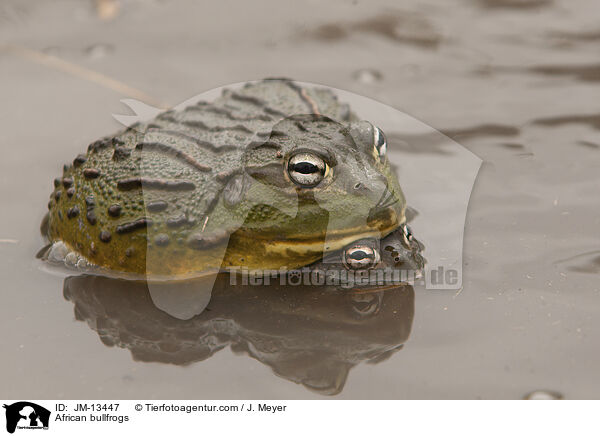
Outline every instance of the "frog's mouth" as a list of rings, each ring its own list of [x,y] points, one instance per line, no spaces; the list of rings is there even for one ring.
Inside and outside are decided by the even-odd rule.
[[[249,250],[258,253],[253,256],[254,262],[251,267],[264,268],[278,268],[284,266],[291,269],[303,266],[321,259],[324,255],[341,249],[358,240],[368,238],[380,239],[385,237],[405,221],[404,210],[400,206],[400,202],[388,200],[386,195],[385,201],[379,202],[388,206],[373,212],[361,222],[356,223],[352,226],[336,229],[326,229],[310,234],[283,235],[279,232],[265,232],[264,228],[258,232],[253,229],[238,229],[230,240],[230,249],[237,252],[236,256],[244,257],[247,265],[251,264],[248,255],[241,255]]]
[[[294,253],[299,258],[310,256],[316,259],[327,253],[336,251],[360,239],[369,238],[382,238],[396,229],[403,219],[403,215],[399,215],[395,209],[387,207],[372,217],[367,221],[367,225],[341,230],[329,230],[326,235],[321,235],[308,238],[287,238],[279,240],[273,240],[268,244],[266,248],[269,253],[290,257]]]
[[[385,228],[387,223],[395,223],[391,226],[394,228],[401,224],[405,221],[404,211],[400,207],[400,201],[393,193],[384,196],[380,202],[373,208],[372,208],[366,221],[368,226],[376,228]]]

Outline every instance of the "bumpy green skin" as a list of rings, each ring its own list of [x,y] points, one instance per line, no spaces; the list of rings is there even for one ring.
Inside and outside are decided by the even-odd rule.
[[[72,165],[65,166],[62,178],[56,180],[49,205],[48,236],[51,242],[60,241],[93,264],[109,270],[164,277],[185,278],[216,270],[224,266],[247,266],[251,268],[297,267],[316,261],[326,252],[340,249],[351,240],[387,234],[404,221],[404,197],[389,164],[376,156],[373,146],[346,104],[339,103],[330,90],[304,89],[287,80],[268,80],[249,84],[236,91],[227,90],[212,103],[201,102],[179,111],[166,111],[148,123],[136,125],[114,136],[105,138],[90,145],[86,154],[77,156]],[[321,184],[313,188],[302,188],[290,181],[286,169],[288,156],[300,149],[318,153],[330,163],[331,171]],[[377,206],[384,195],[386,205]]]

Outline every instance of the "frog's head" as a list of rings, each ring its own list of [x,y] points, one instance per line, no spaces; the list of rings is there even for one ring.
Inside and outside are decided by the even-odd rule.
[[[297,203],[297,215],[284,217],[277,223],[278,233],[301,239],[327,237],[326,249],[338,249],[357,237],[378,236],[388,233],[404,221],[405,200],[395,175],[391,169],[387,156],[387,143],[382,131],[368,122],[362,121],[345,125],[323,115],[308,114],[289,117],[282,120],[273,127],[267,140],[256,143],[248,148],[245,155],[245,170],[257,183],[253,183],[253,198],[261,198],[276,208],[280,205]]]
[[[408,225],[402,224],[399,228],[381,240],[367,238],[355,241],[339,251],[326,256],[323,260],[315,263],[310,266],[312,270],[317,270],[339,279],[339,284],[344,287],[373,288],[406,282],[421,277],[425,262],[421,252],[424,248],[423,244],[414,238]],[[351,274],[339,274],[340,271],[353,273]]]

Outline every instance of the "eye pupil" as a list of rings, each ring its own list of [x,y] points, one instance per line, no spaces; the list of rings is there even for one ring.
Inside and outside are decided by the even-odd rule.
[[[357,250],[349,254],[349,256],[350,258],[356,260],[362,260],[369,257],[369,255],[363,251]]]
[[[319,168],[315,165],[309,162],[298,162],[300,163],[295,163],[293,167],[293,170],[302,174],[311,174],[319,172]]]
[[[377,128],[377,140],[376,144],[378,148],[380,148],[385,144],[386,140],[384,135],[381,129]]]
[[[402,228],[404,239],[404,244],[408,247],[406,248],[411,248],[411,247],[410,243],[413,241],[413,237],[411,229],[406,224],[402,226]]]
[[[387,141],[385,136],[382,130],[377,127],[374,130],[374,144],[376,149],[379,156],[382,161],[384,160],[387,152]]]
[[[328,167],[327,163],[319,156],[315,154],[307,152],[300,152],[289,159],[287,168],[290,179],[295,183],[306,188],[317,186],[325,177],[327,173]]]
[[[380,259],[378,251],[369,246],[359,245],[358,246],[354,246],[344,251],[343,256],[343,262],[347,268],[357,270],[362,270],[371,268],[378,264]]]

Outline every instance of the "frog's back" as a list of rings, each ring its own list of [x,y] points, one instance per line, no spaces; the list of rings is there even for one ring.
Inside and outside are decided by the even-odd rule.
[[[227,90],[212,103],[200,102],[179,111],[166,111],[147,123],[136,125],[114,136],[97,141],[90,145],[86,154],[78,155],[71,164],[64,167],[63,177],[55,180],[55,188],[49,203],[48,236],[51,242],[61,241],[82,259],[106,269],[144,274],[179,274],[199,267],[188,256],[194,234],[202,232],[202,242],[221,239],[220,229],[206,224],[213,208],[222,196],[223,190],[239,170],[241,157],[248,144],[268,137],[274,124],[285,117],[302,113],[320,113],[343,122],[354,118],[347,105],[338,103],[335,95],[326,90],[302,88],[288,80],[268,80],[249,84],[237,90]],[[160,255],[156,263],[147,263],[147,247],[155,247]]]

